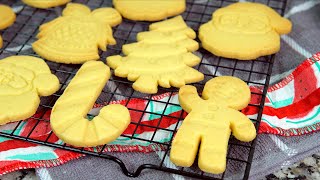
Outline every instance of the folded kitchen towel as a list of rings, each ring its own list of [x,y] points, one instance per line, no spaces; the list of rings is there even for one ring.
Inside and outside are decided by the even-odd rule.
[[[318,139],[318,133],[302,136],[297,136],[319,130],[318,105],[317,98],[313,98],[319,96],[319,53],[308,59],[301,64],[302,60],[316,52],[320,49],[320,37],[317,35],[320,33],[319,20],[320,3],[316,0],[307,1],[301,0],[295,1],[288,1],[288,9],[285,16],[290,18],[293,23],[293,31],[288,35],[282,37],[282,44],[281,51],[277,54],[274,65],[271,80],[272,84],[277,83],[269,88],[266,101],[266,106],[263,114],[263,118],[259,132],[281,135],[282,137],[271,135],[260,135],[259,137],[251,172],[254,174],[262,175],[276,167],[276,165],[283,166],[287,165],[317,150],[313,145]],[[80,154],[33,144],[1,137],[0,140],[0,174],[4,174],[18,169],[27,168],[50,167],[62,164],[72,159],[74,159],[84,156]],[[162,148],[161,146],[128,139],[121,137],[107,147],[105,151],[120,152],[126,151],[143,152],[149,152],[156,151],[156,153],[149,153],[157,157]],[[37,121],[31,118],[21,123],[15,133],[26,137]],[[161,103],[152,102],[147,106],[143,100],[135,100],[129,105],[135,108],[148,107],[148,111],[155,112],[162,108]],[[45,139],[51,131],[47,123],[40,123],[35,131],[31,135],[32,138]],[[139,136],[148,137],[153,131],[147,128],[136,129],[135,136]],[[142,123],[159,123],[159,117],[147,115],[143,117]],[[157,135],[158,141],[166,142],[173,134],[162,132]],[[0,127],[0,131],[10,133],[17,123],[13,123]],[[174,107],[169,107],[167,114],[178,116],[181,109]],[[255,108],[247,108],[243,111],[250,117],[255,117],[257,112]],[[57,172],[58,169],[45,169],[54,179],[61,176]],[[174,126],[176,122],[172,119],[168,119],[165,125],[163,120],[159,125],[166,127]],[[121,172],[117,166],[106,173],[112,171],[116,178]],[[154,98],[165,101],[168,100],[168,93]],[[134,158],[135,154],[129,153],[121,153],[116,155],[127,156],[133,154],[126,159]],[[51,142],[62,143],[53,134],[50,138]],[[261,92],[261,88],[252,85],[251,90]],[[132,114],[133,121],[142,116],[139,114]],[[170,162],[166,162],[166,167],[174,167]],[[173,96],[170,101],[177,102],[176,96]],[[131,126],[125,133],[133,133]],[[257,98],[253,96],[252,103],[256,102]],[[49,118],[50,112],[38,112],[45,113]],[[206,4],[207,0],[197,0]],[[103,166],[99,172],[106,171]],[[218,75],[224,75],[218,69]],[[296,136],[298,137],[284,138],[288,136]],[[81,172],[82,168],[75,172]],[[70,165],[71,170],[75,167]],[[274,157],[280,157],[275,160]],[[73,176],[79,179],[79,176]],[[92,158],[87,157],[90,161]],[[67,164],[65,168],[69,167]]]
[[[259,133],[270,133],[285,136],[295,136],[310,133],[319,130],[319,110],[320,98],[315,98],[320,96],[319,84],[320,84],[319,74],[320,58],[320,52],[311,58],[306,59],[301,65],[282,81],[270,87],[267,94],[266,103],[263,114]],[[81,157],[83,155],[62,150],[11,139],[0,137],[0,174],[2,174],[21,168],[49,167],[61,164],[69,160]],[[178,97],[176,93],[170,97],[170,93],[166,93],[158,96],[154,96],[152,101],[148,104],[146,100],[138,99],[131,99],[127,106],[136,109],[145,109],[149,112],[157,113],[164,109],[165,103],[160,103],[169,101],[170,103],[166,109],[165,114],[174,117],[179,117],[182,112],[181,108],[170,104],[178,104]],[[161,151],[165,147],[147,142],[132,139],[125,137],[120,137],[108,145],[105,151],[112,152],[144,152]],[[130,137],[133,132],[135,137],[139,137],[145,139],[150,139],[154,133],[154,129],[145,126],[141,126],[137,129],[135,125],[131,124],[124,133]],[[159,115],[146,114],[141,117],[142,113],[131,111],[132,122],[136,122],[141,119],[142,124],[154,126],[159,123],[160,119]],[[47,122],[41,122],[37,126],[38,129],[34,130],[30,137],[37,139],[46,139],[51,131],[50,127]],[[21,123],[15,133],[17,135],[26,136],[37,121],[31,118]],[[158,142],[168,142],[171,138],[173,134],[168,131],[158,130],[153,139]],[[160,121],[160,127],[170,129],[174,129],[178,122],[177,118],[166,117]],[[256,117],[258,109],[253,106],[249,106],[242,111],[249,117]],[[11,132],[17,123],[12,123],[1,127],[1,132]],[[50,137],[50,142],[62,143],[53,133]],[[262,92],[261,87],[255,86],[250,86],[252,92]],[[261,101],[254,94],[250,103],[255,104]],[[125,104],[126,100],[111,102],[116,103]],[[44,117],[49,118],[50,112],[49,110]],[[104,105],[96,104],[95,109]],[[183,118],[186,113],[182,114]],[[301,93],[300,89],[304,89]],[[41,114],[44,112],[37,112]]]

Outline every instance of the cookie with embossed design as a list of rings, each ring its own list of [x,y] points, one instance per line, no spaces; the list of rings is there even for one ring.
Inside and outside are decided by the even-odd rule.
[[[53,131],[60,139],[69,144],[80,147],[89,147],[106,144],[114,140],[120,136],[130,123],[130,114],[128,110],[125,106],[118,104],[114,104],[103,107],[100,111],[99,115],[90,120],[86,118],[88,112],[93,106],[110,77],[110,68],[101,61],[90,61],[83,64],[75,76],[64,91],[55,104],[52,110],[50,118],[50,124]]]
[[[188,85],[181,87],[178,96],[180,104],[185,111],[189,113],[183,122],[173,140],[170,155],[171,161],[178,166],[189,167],[194,163],[197,153],[199,153],[198,164],[199,168],[203,171],[216,174],[224,172],[226,167],[226,159],[228,142],[231,132],[238,139],[245,142],[252,141],[256,136],[256,129],[252,122],[243,114],[239,111],[247,106],[250,100],[251,95],[250,90],[247,84],[238,78],[229,76],[222,76],[211,79],[207,82],[202,93],[202,99],[198,94],[196,87]],[[199,144],[200,147],[198,152]]]
[[[197,34],[186,24],[181,16],[178,16],[167,20],[151,24],[150,27],[150,31],[137,33],[138,42],[125,45],[121,48],[126,58],[119,55],[107,57],[107,61],[108,65],[115,70],[114,72],[116,76],[126,78],[131,81],[135,81],[133,84],[133,88],[138,92],[153,94],[158,92],[158,85],[165,88],[175,87],[179,88],[187,83],[191,83],[198,82],[204,79],[204,75],[192,67],[200,63],[200,58],[191,52],[198,50],[199,46],[195,39]]]
[[[242,60],[250,60],[258,58],[260,56],[269,55],[278,52],[280,49],[280,35],[290,33],[292,25],[288,19],[282,17],[275,11],[269,7],[259,3],[241,2],[239,3],[235,3],[223,8],[218,9],[213,14],[212,20],[200,27],[199,32],[199,38],[202,42],[202,46],[207,50],[216,55],[228,58],[232,58]]]
[[[138,21],[157,21],[165,19],[165,18],[177,15],[185,11],[186,7],[186,0],[113,0],[113,4],[117,10],[121,13],[122,16],[128,19]]]
[[[48,96],[52,94],[58,90],[60,85],[57,77],[51,73],[51,72],[45,61],[39,58],[28,56],[13,56],[0,60],[0,125],[16,121],[23,120],[32,116],[36,111],[39,105],[40,101],[39,96]]]
[[[122,22],[122,16],[113,8],[100,8],[92,11],[85,5],[74,3],[69,3],[63,11],[62,16],[55,19],[45,24],[41,25],[39,34],[37,36],[38,40],[32,45],[34,51],[42,57],[51,61],[69,64],[80,64],[87,61],[99,59],[99,48],[104,51],[106,51],[106,45],[110,44],[113,45],[117,43],[113,37],[111,26],[115,26]]]

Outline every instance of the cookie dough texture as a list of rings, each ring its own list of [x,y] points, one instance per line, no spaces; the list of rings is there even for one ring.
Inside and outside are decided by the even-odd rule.
[[[10,26],[15,22],[16,18],[16,16],[14,12],[9,6],[3,5],[0,4],[0,30],[2,30]],[[0,36],[0,49],[3,45],[3,41],[1,35]]]
[[[42,57],[48,60],[61,63],[72,64],[81,64],[87,61],[99,59],[99,48],[104,51],[106,51],[106,45],[113,45],[117,43],[113,37],[111,26],[115,26],[121,23],[122,19],[121,15],[113,8],[100,8],[92,11],[85,5],[74,3],[69,3],[63,11],[62,16],[40,26],[40,31],[37,36],[38,40],[32,44],[33,50]]]
[[[256,130],[252,122],[243,114],[239,111],[247,106],[250,100],[251,95],[250,90],[246,83],[237,78],[229,76],[222,76],[211,79],[206,83],[202,94],[202,98],[199,97],[197,90],[194,86],[187,85],[180,88],[178,97],[180,104],[185,111],[189,113],[183,122],[173,140],[170,155],[171,161],[178,166],[189,167],[193,164],[197,153],[199,153],[198,164],[199,168],[205,172],[217,174],[224,172],[226,167],[226,159],[228,143],[231,132],[238,139],[245,142],[252,141],[256,136]],[[199,144],[200,146],[198,151]]]
[[[40,101],[40,96],[48,96],[54,93],[58,90],[60,86],[58,78],[52,74],[48,66],[42,59],[34,57],[28,56],[12,56],[4,59],[0,60],[0,125],[8,123],[26,119],[34,115],[39,105]]]
[[[165,88],[176,87],[180,87],[186,84],[200,81],[204,79],[204,75],[191,67],[200,63],[200,58],[192,53],[192,51],[196,51],[199,47],[198,43],[194,40],[196,37],[196,33],[190,28],[185,23],[181,16],[179,16],[165,21],[155,23],[150,25],[150,31],[146,32],[142,32],[137,35],[138,42],[130,44],[124,45],[122,49],[125,57],[119,55],[115,56],[111,56],[107,58],[108,65],[115,70],[114,72],[116,76],[122,77],[134,82],[133,87],[135,90],[143,93],[153,94],[158,92],[158,85]]]
[[[162,20],[168,17],[175,16],[185,11],[186,7],[186,0],[113,0],[113,3],[115,7],[122,15],[124,17],[131,20],[140,21],[157,21]]]
[[[57,101],[54,106],[51,113],[50,122],[53,131],[60,139],[69,144],[80,147],[91,147],[105,144],[114,140],[121,135],[122,132],[126,129],[130,122],[130,115],[128,109],[122,105],[116,104],[106,106],[101,109],[99,115],[90,120],[86,118],[87,114],[92,108],[94,104],[108,80],[110,76],[110,68],[100,61],[90,61],[83,64],[75,76],[68,85],[61,97]]]
[[[251,60],[259,57],[276,53],[280,50],[280,35],[287,34],[291,31],[292,25],[288,19],[282,17],[275,11],[269,7],[259,3],[242,2],[238,3],[235,3],[223,8],[217,10],[213,13],[212,20],[200,27],[199,32],[199,38],[201,41],[204,48],[215,55],[228,58],[232,58],[242,60]]]

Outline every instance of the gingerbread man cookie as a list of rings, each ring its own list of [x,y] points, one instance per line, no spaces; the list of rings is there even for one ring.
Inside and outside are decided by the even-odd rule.
[[[142,32],[137,35],[137,38],[139,42],[126,45],[124,45],[122,49],[126,57],[119,56],[112,56],[107,58],[108,65],[115,70],[115,75],[121,77],[127,77],[129,81],[134,81],[133,88],[138,91],[151,94],[158,92],[158,85],[166,88],[175,87],[180,87],[188,83],[192,83],[200,81],[204,79],[204,75],[191,67],[200,63],[200,58],[190,52],[196,50],[200,47],[197,42],[193,40],[196,36],[195,32],[185,24],[181,16],[179,16],[168,20],[152,24],[149,32]]]
[[[217,10],[213,14],[212,20],[200,27],[199,32],[199,38],[202,42],[202,46],[207,50],[216,55],[228,58],[233,58],[243,60],[250,60],[258,58],[260,56],[269,55],[278,52],[280,49],[280,35],[290,33],[292,25],[289,20],[280,16],[276,11],[265,5],[257,3],[245,2],[239,2]]]
[[[110,8],[101,8],[91,11],[87,6],[70,2],[63,11],[62,16],[41,26],[39,34],[37,36],[38,40],[32,45],[34,51],[42,57],[51,61],[69,64],[80,64],[87,61],[99,59],[98,48],[106,52],[106,44],[116,44],[115,38],[113,38],[111,26],[115,26],[122,22],[122,16],[114,9]]]
[[[252,141],[256,136],[256,130],[253,124],[245,115],[238,111],[246,107],[249,103],[251,94],[249,88],[245,82],[237,78],[229,76],[222,76],[211,79],[207,82],[202,93],[202,98],[200,98],[195,87],[187,85],[182,87],[179,91],[179,101],[183,109],[189,113],[183,122],[173,140],[170,154],[170,158],[173,163],[179,166],[190,167],[193,163],[198,152],[198,148],[200,143],[198,164],[199,168],[203,171],[216,174],[224,172],[226,167],[226,157],[229,137],[231,133],[238,139],[245,142]]]
[[[184,0],[113,0],[113,3],[115,7],[122,15],[124,17],[131,20],[140,21],[158,21],[166,18],[169,17],[177,15],[185,11],[186,7],[186,1]]]
[[[69,84],[62,95],[57,101],[54,106],[51,113],[50,122],[52,129],[56,135],[66,143],[80,147],[90,147],[105,144],[114,140],[126,129],[130,122],[130,115],[127,108],[118,104],[109,105],[101,109],[99,115],[90,120],[85,118],[99,96],[110,76],[110,68],[100,61],[90,61],[83,64],[75,76]]]
[[[4,5],[0,5],[0,30],[2,30],[12,25],[14,22],[16,18],[16,16],[13,10],[8,6]],[[3,41],[1,35],[0,36],[0,48],[2,47],[3,43]]]
[[[39,105],[40,101],[39,96],[48,96],[52,94],[58,90],[60,85],[58,79],[55,75],[51,74],[50,70],[46,63],[41,59],[35,57],[27,56],[13,56],[0,60],[0,125],[12,122],[26,119],[32,116],[36,111]]]

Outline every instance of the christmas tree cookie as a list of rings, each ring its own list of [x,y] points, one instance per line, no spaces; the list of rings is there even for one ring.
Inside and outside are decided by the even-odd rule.
[[[169,89],[171,86],[179,88],[187,83],[193,83],[203,80],[204,75],[191,67],[200,63],[200,58],[190,52],[195,51],[199,48],[198,43],[193,40],[196,36],[195,32],[187,26],[181,16],[179,16],[168,20],[152,24],[151,23],[149,32],[142,32],[137,35],[138,42],[136,43],[128,44],[123,46],[123,53],[127,56],[123,57],[118,55],[109,57],[107,59],[108,65],[115,70],[115,75],[123,78],[127,77],[129,81],[134,81],[133,88],[138,91],[152,94],[158,92],[158,85]]]

